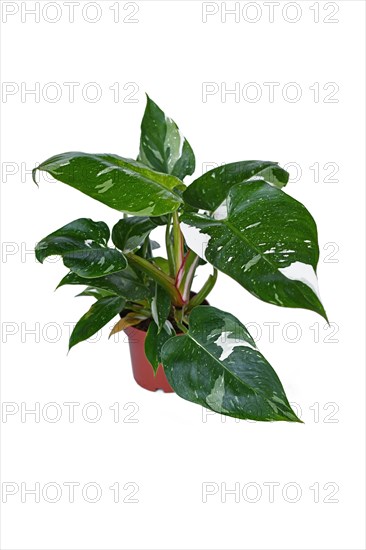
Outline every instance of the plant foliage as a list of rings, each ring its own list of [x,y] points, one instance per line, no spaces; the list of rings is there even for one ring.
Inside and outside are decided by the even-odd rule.
[[[144,349],[154,371],[163,363],[169,382],[179,396],[222,414],[244,419],[267,421],[281,420],[299,422],[288,401],[281,383],[274,370],[260,352],[245,326],[231,314],[203,304],[216,282],[218,271],[226,274],[259,299],[283,307],[309,309],[327,318],[318,294],[316,272],[319,255],[317,229],[313,218],[304,206],[282,190],[290,176],[276,162],[251,160],[231,163],[214,169],[197,178],[187,187],[182,180],[195,171],[195,158],[192,148],[175,123],[148,97],[142,122],[139,153],[136,160],[113,155],[70,152],[59,154],[41,163],[33,172],[33,179],[41,171],[122,213],[111,232],[105,223],[83,218],[71,222],[41,240],[36,247],[36,257],[41,262],[50,255],[60,255],[69,272],[58,285],[86,285],[80,296],[92,296],[97,300],[77,323],[70,337],[70,348],[93,335],[123,310],[123,317],[115,324],[111,334],[150,320]],[[196,270],[207,261],[213,266],[213,272],[202,287],[193,295],[192,284]],[[165,226],[166,259],[153,251],[159,246],[150,236],[157,226]]]

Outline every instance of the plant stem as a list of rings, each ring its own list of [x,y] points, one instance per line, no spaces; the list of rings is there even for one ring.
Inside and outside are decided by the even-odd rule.
[[[189,301],[191,288],[193,281],[194,275],[199,262],[199,258],[196,253],[191,250],[189,250],[184,258],[184,259],[177,274],[175,284],[183,298],[185,302]]]
[[[175,321],[179,329],[180,328],[182,332],[183,333],[187,333],[187,329],[183,324],[176,320]]]
[[[146,259],[131,253],[126,254],[126,255],[130,263],[131,263],[138,267],[143,272],[148,275],[166,290],[170,296],[174,305],[181,307],[184,303],[180,294],[178,290],[175,286],[175,281],[171,277],[167,275],[160,269]]]
[[[168,222],[166,226],[165,239],[167,255],[169,266],[169,271],[171,276],[174,277],[175,275],[174,256],[173,247],[172,243],[170,230],[171,228],[171,215],[169,215],[168,218]]]
[[[185,310],[189,311],[193,308],[201,304],[212,290],[216,282],[217,278],[217,271],[214,267],[214,274],[210,275],[206,282],[200,290],[188,303]]]
[[[187,327],[184,326],[183,321],[183,309],[179,310],[175,310],[174,313],[174,318],[177,325],[181,330],[183,334],[187,332]]]
[[[179,222],[179,217],[177,212],[174,212],[172,216],[173,218],[173,228],[172,232],[173,242],[173,258],[174,272],[174,276],[177,276],[180,269],[182,265],[184,257],[184,241]]]
[[[150,240],[149,236],[147,236],[144,241],[142,248],[142,254],[145,259],[148,255],[150,257],[152,252],[151,247]]]

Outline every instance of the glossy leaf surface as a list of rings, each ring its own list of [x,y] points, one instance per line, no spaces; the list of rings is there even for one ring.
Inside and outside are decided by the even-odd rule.
[[[169,315],[171,307],[171,299],[168,293],[158,284],[156,284],[155,289],[155,294],[151,301],[151,308],[152,316],[158,328],[158,332],[160,332],[163,326]]]
[[[123,271],[102,277],[90,279],[81,277],[72,272],[69,273],[62,279],[57,288],[66,285],[88,285],[94,288],[98,288],[113,292],[115,294],[126,298],[130,300],[140,300],[152,296],[152,289],[148,286],[143,284],[137,277],[132,269],[129,267]]]
[[[85,296],[89,297],[93,297],[97,299],[97,300],[101,298],[112,296],[115,296],[115,293],[107,290],[95,288],[90,286],[88,286],[85,290],[75,296],[78,297],[85,297]]]
[[[112,233],[112,240],[116,247],[125,252],[133,251],[143,244],[145,239],[156,226],[149,217],[142,217],[133,216],[120,220],[113,228]]]
[[[65,265],[78,275],[84,277],[99,277],[111,273],[121,271],[127,267],[127,261],[121,252],[116,249],[111,249],[106,246],[109,238],[109,230],[104,222],[94,222],[89,219],[82,218],[70,223],[49,235],[37,244],[36,249],[36,256],[39,261],[43,262],[45,258],[51,255],[61,255]]]
[[[92,249],[81,249],[68,252],[63,255],[63,259],[64,265],[70,269],[79,276],[87,278],[95,278],[123,270],[127,265],[127,261],[121,252],[116,249],[106,248],[102,248]]]
[[[216,210],[223,202],[233,186],[253,178],[262,179],[277,187],[282,187],[287,184],[290,175],[276,163],[269,161],[240,161],[220,166],[209,171],[191,183],[183,195],[186,202],[191,205],[198,208],[210,211]]]
[[[149,326],[145,340],[145,354],[153,368],[155,373],[156,373],[160,363],[162,362],[161,353],[162,348],[165,343],[171,338],[175,335],[175,333],[170,323],[165,323],[160,332],[158,327],[154,321],[152,321]]]
[[[70,349],[77,344],[89,338],[95,334],[123,309],[125,301],[122,297],[105,297],[94,303],[89,310],[77,323],[71,335],[69,343],[69,349]]]
[[[147,103],[141,126],[141,133],[139,159],[143,163],[157,171],[175,175],[182,180],[186,175],[190,175],[194,172],[195,166],[195,159],[193,151],[189,143],[182,135],[177,125],[171,118],[167,117],[161,109],[147,96]]]
[[[199,232],[189,237],[188,244],[197,254],[202,255],[214,266],[237,281],[250,292],[261,300],[281,306],[303,308],[314,311],[327,318],[319,298],[316,273],[319,254],[316,223],[303,205],[280,190],[264,182],[254,181],[235,185],[230,191],[228,198],[228,209],[225,217],[217,220],[205,215],[195,214],[184,214],[182,218],[185,223],[197,228]],[[187,240],[189,231],[183,231]]]
[[[114,155],[102,154],[88,154],[80,152],[68,152],[54,156],[40,164],[33,172],[34,182],[36,170],[46,171],[56,179],[117,210],[140,216],[158,216],[175,211],[182,202],[180,195],[174,191],[174,187],[181,186],[182,182],[173,176],[157,172],[136,161]]]
[[[108,226],[103,222],[96,222],[87,218],[80,218],[64,226],[41,240],[36,246],[35,251],[36,257],[39,262],[43,263],[44,259],[52,255],[58,255],[62,256],[66,253],[81,249],[87,249],[91,247],[106,247],[109,239],[110,233]]]
[[[222,414],[239,418],[266,421],[281,420],[299,422],[289,403],[280,380],[271,366],[257,349],[255,343],[244,326],[232,315],[210,306],[198,306],[191,311],[188,333],[173,338],[163,345],[161,354],[165,372],[170,384],[179,396]]]

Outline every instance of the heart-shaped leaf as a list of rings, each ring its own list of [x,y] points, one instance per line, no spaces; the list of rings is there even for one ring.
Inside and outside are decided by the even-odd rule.
[[[124,308],[125,301],[122,297],[105,297],[94,303],[89,310],[77,323],[71,335],[69,343],[69,349],[70,349],[77,344],[89,338],[97,332],[104,326]]]
[[[141,126],[141,133],[139,159],[146,165],[156,170],[169,174],[173,174],[182,180],[186,175],[190,175],[194,172],[195,166],[195,159],[193,151],[187,140],[182,135],[178,127],[174,121],[165,115],[163,111],[147,96],[147,103]]]
[[[207,172],[190,184],[190,185],[184,193],[184,200],[191,205],[198,208],[210,211],[214,211],[222,204],[231,188],[235,185],[254,178],[264,180],[277,187],[282,187],[286,185],[290,175],[275,162],[267,161],[255,161],[246,161],[236,162],[217,167]]]
[[[46,171],[56,179],[117,210],[141,216],[158,216],[175,211],[182,202],[181,196],[173,188],[181,187],[182,182],[172,175],[157,172],[134,160],[106,154],[88,154],[80,152],[68,152],[54,156],[40,164],[33,172],[33,180],[37,170]]]
[[[246,329],[234,316],[209,306],[198,306],[191,311],[188,333],[171,338],[164,345],[161,352],[162,361],[168,381],[178,395],[183,398],[222,414],[239,418],[266,421],[282,420],[286,421],[299,422],[288,401],[280,380],[271,366],[257,349],[255,343]]]
[[[197,254],[202,255],[214,266],[237,281],[250,292],[261,300],[280,306],[309,309],[327,318],[318,294],[316,272],[319,255],[316,224],[310,214],[303,205],[280,190],[264,182],[255,181],[235,185],[229,192],[227,216],[218,220],[205,215],[195,214],[184,214],[182,218],[185,223],[198,228],[200,233],[194,239],[183,225],[182,229],[188,244]],[[199,237],[205,240],[205,251],[198,245]]]

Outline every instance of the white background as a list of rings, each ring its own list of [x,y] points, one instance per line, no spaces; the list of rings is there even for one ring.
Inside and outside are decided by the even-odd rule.
[[[134,23],[123,21],[135,8],[120,2],[119,21],[113,22],[117,2],[99,2],[81,12],[87,1],[75,5],[75,22],[69,22],[69,9],[64,2],[52,2],[39,19],[23,10],[34,8],[35,2],[2,2],[3,82],[8,83],[3,96],[2,196],[3,340],[2,399],[15,414],[2,417],[2,480],[20,489],[3,504],[2,548],[7,549],[363,549],[364,373],[364,167],[364,1],[283,3],[276,7],[272,23],[267,3],[239,2],[239,21],[229,14],[223,23],[221,2],[208,8],[219,11],[202,22],[202,2],[139,1]],[[295,165],[287,192],[305,204],[317,220],[321,253],[318,271],[321,294],[332,328],[313,312],[286,309],[262,303],[222,274],[210,298],[211,304],[233,313],[248,325],[259,346],[281,378],[289,399],[306,424],[238,422],[209,414],[172,394],[151,393],[138,387],[132,377],[127,342],[108,341],[106,328],[97,342],[80,344],[67,355],[68,324],[76,321],[92,304],[89,298],[74,299],[78,286],[53,290],[66,271],[61,262],[37,264],[31,251],[37,240],[74,219],[85,216],[115,224],[120,214],[60,183],[41,182],[38,190],[27,171],[53,154],[74,150],[137,156],[139,127],[145,104],[145,91],[177,122],[195,150],[199,176],[204,163],[259,159],[298,164],[303,172],[298,179]],[[21,500],[21,482],[27,489],[52,482],[62,489],[60,501],[51,504],[52,488],[36,504],[34,494]],[[103,493],[97,503],[86,502],[81,493],[84,484],[97,483]],[[40,403],[39,423],[31,413],[21,418],[22,401],[29,409]],[[126,483],[138,484],[137,503],[122,502],[132,489]],[[49,421],[57,409],[42,409],[47,403],[56,402],[62,415],[58,422]],[[89,422],[96,410],[84,406],[95,401],[103,414],[99,422]],[[115,504],[110,486],[118,482],[121,487],[121,501]],[[202,90],[206,81],[218,92],[203,101]],[[65,82],[77,82],[74,102],[70,102]],[[71,504],[65,482],[76,482],[75,501]],[[74,422],[69,422],[67,402],[77,402]],[[285,86],[292,81],[302,93],[297,102],[291,102],[295,88]],[[93,88],[85,85],[96,82],[102,95],[93,103]],[[251,103],[253,81],[263,97]],[[239,85],[240,98],[219,92],[234,88]],[[39,99],[23,92],[40,85]],[[269,82],[276,82],[274,101],[269,101]],[[119,403],[119,421],[114,422],[113,403]],[[202,498],[206,482],[215,494]],[[333,164],[337,165],[334,183],[328,181]],[[225,495],[225,490],[236,487],[240,495]],[[273,500],[266,483],[276,483]],[[120,98],[109,88],[119,82]],[[278,323],[271,339],[268,323]],[[314,178],[314,163],[319,163],[319,178]],[[63,94],[52,102],[56,90]]]

